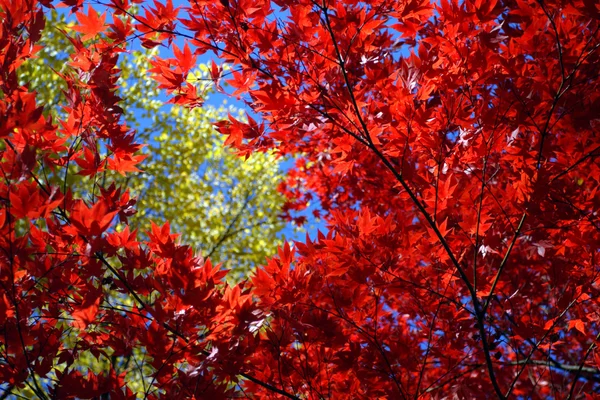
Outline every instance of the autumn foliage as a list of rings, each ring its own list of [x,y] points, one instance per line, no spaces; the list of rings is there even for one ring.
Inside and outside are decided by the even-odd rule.
[[[443,398],[596,398],[600,387],[600,80],[600,8],[594,0],[290,1],[243,0],[193,1],[177,7],[170,1],[66,0],[60,5],[77,20],[74,32],[63,32],[73,44],[67,72],[57,72],[66,88],[62,104],[43,104],[36,99],[37,88],[19,78],[23,62],[36,55],[46,12],[59,4],[50,0],[0,0],[0,150],[0,385],[4,398],[21,395],[40,398],[206,398],[374,399]],[[153,59],[151,73],[173,104],[201,107],[203,94],[187,76],[202,54],[215,54],[210,76],[218,90],[244,100],[253,113],[243,120],[231,116],[215,125],[241,157],[272,150],[298,160],[279,189],[289,199],[281,213],[288,217],[316,199],[329,231],[284,247],[240,284],[225,284],[227,271],[180,242],[167,223],[158,220],[144,236],[127,227],[137,202],[127,188],[106,178],[108,171],[127,175],[137,171],[145,155],[120,106],[117,60],[137,44],[149,48],[166,45],[172,55]],[[71,174],[87,181],[86,190],[70,188]]]

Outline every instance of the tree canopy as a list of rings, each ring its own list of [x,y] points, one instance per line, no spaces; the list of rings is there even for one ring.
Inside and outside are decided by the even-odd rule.
[[[589,0],[452,0],[302,1],[232,0],[191,2],[110,0],[106,2],[63,1],[78,23],[60,31],[70,43],[62,69],[51,80],[63,93],[45,91],[40,80],[24,80],[34,56],[46,57],[41,40],[47,14],[57,5],[50,0],[0,1],[0,138],[3,142],[0,166],[0,380],[5,398],[23,393],[36,398],[286,398],[290,399],[397,398],[597,398],[600,387],[600,262],[600,132],[600,6]],[[296,162],[277,187],[282,199],[265,208],[288,219],[315,199],[328,230],[294,243],[286,243],[246,279],[228,283],[229,269],[248,261],[233,248],[223,266],[210,261],[210,246],[197,253],[184,240],[210,242],[221,236],[194,236],[190,221],[205,208],[187,208],[186,194],[224,203],[235,216],[234,198],[248,192],[195,193],[192,175],[215,174],[214,155],[203,153],[198,171],[185,152],[202,146],[211,120],[238,157],[295,157]],[[246,102],[247,115],[212,115],[204,103],[206,84],[204,76],[221,92]],[[153,127],[168,134],[149,139],[127,105],[136,101],[152,113],[163,99],[176,106],[155,118]],[[147,70],[161,93],[123,88],[128,68],[133,75]],[[118,60],[131,60],[134,43],[151,50],[149,67],[122,67]],[[248,185],[274,178],[249,166]],[[217,57],[201,73],[197,59],[207,53]],[[137,174],[143,161],[160,184]],[[179,217],[178,206],[190,217],[158,224],[148,220]],[[150,200],[143,187],[178,205]],[[231,225],[218,216],[201,229]],[[261,215],[251,207],[248,223],[260,223]],[[91,182],[84,191],[73,176],[82,175]],[[227,183],[243,179],[234,175],[213,177]],[[179,193],[162,194],[169,185],[182,185]],[[240,240],[262,240],[259,231]],[[133,228],[150,225],[146,233],[138,234]],[[169,163],[175,153],[184,157]]]
[[[142,151],[147,157],[138,165],[141,170],[116,181],[126,187],[137,200],[137,213],[133,215],[129,225],[143,232],[150,228],[150,220],[169,221],[185,242],[218,262],[223,262],[241,276],[274,252],[281,241],[281,231],[284,225],[280,215],[286,199],[275,189],[284,180],[279,161],[272,152],[255,154],[247,160],[241,159],[223,145],[224,137],[213,128],[212,123],[227,117],[228,112],[243,118],[240,111],[232,107],[205,105],[201,108],[189,109],[178,105],[166,107],[155,82],[148,74],[151,58],[158,55],[157,50],[139,49],[121,57],[118,91],[127,124],[137,130],[137,140],[147,145]],[[37,57],[27,60],[19,77],[22,82],[35,89],[38,97],[46,106],[44,111],[58,114],[61,109],[51,106],[65,101],[61,93],[66,86],[57,73],[69,68],[65,65],[73,46],[65,32],[74,33],[77,20],[67,23],[65,13],[54,12],[48,14],[49,20],[38,43],[42,47]],[[213,92],[207,65],[199,65],[187,79],[204,83],[203,92],[206,97]],[[72,190],[78,189],[84,192],[89,189],[89,180],[72,172],[67,178]],[[92,177],[106,181],[105,171]]]

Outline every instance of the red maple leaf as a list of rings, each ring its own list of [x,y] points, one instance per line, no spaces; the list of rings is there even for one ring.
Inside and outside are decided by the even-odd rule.
[[[83,34],[82,40],[88,40],[94,38],[101,32],[103,32],[106,27],[105,22],[106,17],[106,13],[99,15],[97,11],[90,6],[88,6],[88,10],[87,15],[82,12],[76,12],[75,14],[80,25],[75,25],[70,28],[75,31],[79,32]]]

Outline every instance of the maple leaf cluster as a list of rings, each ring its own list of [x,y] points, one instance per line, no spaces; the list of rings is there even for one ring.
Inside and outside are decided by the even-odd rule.
[[[589,0],[525,0],[271,1],[261,0],[195,1],[181,8],[156,0],[151,4],[114,0],[102,5],[111,18],[78,0],[65,1],[81,24],[69,36],[73,49],[66,71],[56,73],[65,84],[65,104],[38,104],[35,88],[19,80],[19,67],[40,49],[38,42],[51,1],[0,1],[0,138],[2,142],[0,168],[0,382],[6,396],[24,392],[40,398],[91,398],[108,394],[113,398],[380,398],[596,398],[600,387],[600,245],[600,6]],[[166,224],[154,225],[144,240],[126,225],[136,205],[128,190],[102,178],[109,170],[128,175],[143,159],[134,133],[126,124],[117,94],[118,58],[125,55],[133,38],[146,47],[171,46],[174,58],[154,58],[151,73],[173,102],[195,108],[203,103],[188,75],[199,56],[211,51],[226,65],[211,67],[211,77],[221,91],[242,99],[260,120],[230,118],[215,125],[242,157],[269,150],[298,159],[279,190],[290,199],[282,211],[289,217],[316,199],[329,231],[283,248],[245,281],[236,285],[225,284],[227,271],[196,254]],[[88,177],[91,189],[84,194],[68,186],[73,173]],[[141,379],[144,393],[134,393],[128,380]],[[90,353],[104,368],[84,363]],[[50,118],[48,107],[60,110]]]

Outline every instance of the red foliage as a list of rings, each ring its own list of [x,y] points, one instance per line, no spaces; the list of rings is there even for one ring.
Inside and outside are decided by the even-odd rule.
[[[135,17],[127,1],[108,2],[113,18],[90,7],[83,13],[81,1],[68,1],[79,21],[67,74],[60,75],[68,88],[59,121],[48,117],[36,99],[35,89],[19,83],[19,67],[36,53],[48,1],[0,1],[0,137],[3,141],[0,188],[0,381],[7,390],[28,386],[41,398],[95,397],[109,392],[112,398],[132,398],[123,371],[114,366],[99,375],[78,366],[77,361],[87,350],[99,358],[128,358],[136,348],[145,352],[147,398],[220,398],[245,395],[255,398],[591,398],[600,388],[600,286],[600,190],[600,9],[593,0],[514,0],[325,2],[244,0],[195,1],[182,10],[156,0]],[[137,34],[146,48],[183,39],[185,45],[173,48],[175,59],[154,59],[152,73],[177,103],[198,106],[202,101],[186,78],[198,55],[211,51],[229,64],[232,74],[213,64],[212,80],[225,79],[262,120],[222,121],[216,125],[240,155],[270,149],[299,158],[282,190],[290,199],[288,210],[302,209],[313,195],[319,199],[330,233],[284,248],[248,281],[231,287],[223,282],[226,272],[179,243],[167,224],[153,227],[145,242],[133,232],[115,230],[117,219],[126,223],[135,203],[125,190],[106,185],[86,197],[73,194],[65,184],[70,169],[93,180],[103,171],[135,172],[140,148],[122,118],[117,92],[117,59]],[[134,300],[135,307],[116,306],[118,298]]]

